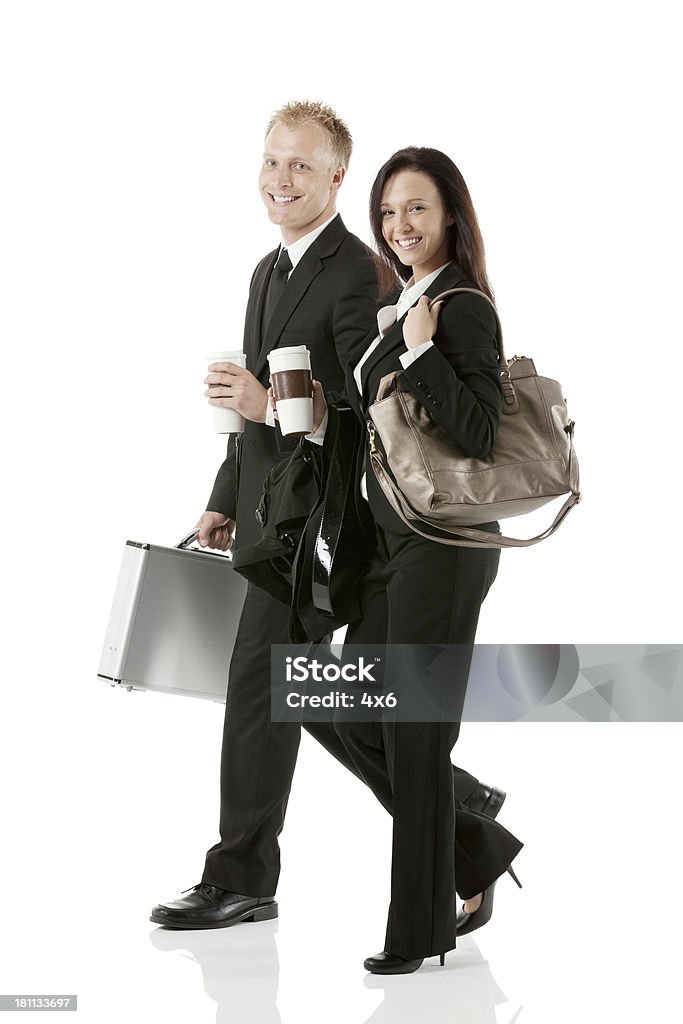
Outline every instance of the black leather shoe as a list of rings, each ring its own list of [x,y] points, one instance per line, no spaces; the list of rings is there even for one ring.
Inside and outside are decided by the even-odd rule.
[[[466,806],[473,810],[478,811],[486,815],[492,819],[496,818],[501,809],[507,793],[493,786],[488,786],[482,783],[478,783],[477,787],[464,802]]]
[[[492,915],[493,904],[495,888],[498,878],[484,891],[481,904],[475,911],[468,913],[463,910],[456,916],[456,938],[466,935],[488,923]],[[521,889],[522,886],[511,866],[506,870]]]
[[[242,922],[250,922],[270,920],[278,916],[278,906],[273,897],[254,897],[230,892],[206,883],[201,883],[188,890],[189,895],[154,907],[150,917],[152,922],[172,928],[198,929],[227,927]]]
[[[419,969],[425,958],[413,959],[404,959],[396,955],[383,951],[364,960],[364,967],[370,972],[376,974],[400,974],[411,973]],[[445,953],[440,953],[440,964],[444,965],[445,957]]]

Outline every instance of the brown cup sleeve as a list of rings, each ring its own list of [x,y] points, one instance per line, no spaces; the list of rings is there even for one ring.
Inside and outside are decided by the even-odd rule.
[[[276,403],[281,400],[296,398],[311,398],[313,393],[312,388],[311,370],[294,369],[281,371],[271,374],[271,382]]]

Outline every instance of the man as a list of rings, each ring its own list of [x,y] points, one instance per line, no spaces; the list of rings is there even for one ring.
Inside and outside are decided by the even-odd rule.
[[[198,523],[200,544],[226,551],[235,535],[235,546],[254,544],[261,535],[255,514],[266,475],[297,443],[281,437],[268,402],[268,354],[273,348],[304,344],[310,349],[313,377],[324,382],[327,390],[344,391],[344,363],[356,364],[377,325],[377,277],[372,253],[359,238],[348,232],[336,211],[336,199],[351,156],[352,140],[347,127],[329,107],[309,101],[289,103],[274,114],[267,129],[258,187],[272,223],[280,227],[282,244],[259,263],[252,278],[246,314],[244,340],[247,368],[217,363],[207,378],[209,402],[237,409],[247,420],[243,435],[230,435],[226,458],[220,468],[206,509]],[[275,895],[280,865],[277,837],[282,829],[301,734],[298,724],[271,722],[270,645],[288,643],[288,608],[250,584],[245,601],[229,672],[221,766],[220,841],[208,851],[202,881],[181,898],[153,908],[151,920],[172,928],[212,928],[277,917]],[[495,817],[504,795],[455,769],[459,798]],[[354,770],[330,723],[305,725],[338,759]]]

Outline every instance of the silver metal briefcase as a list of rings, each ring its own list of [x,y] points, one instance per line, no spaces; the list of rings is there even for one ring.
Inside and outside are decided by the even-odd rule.
[[[99,665],[98,678],[125,688],[163,692],[225,702],[229,666],[247,586],[246,580],[233,570],[230,556],[185,547],[199,534],[195,528],[175,548],[131,541],[126,543]]]

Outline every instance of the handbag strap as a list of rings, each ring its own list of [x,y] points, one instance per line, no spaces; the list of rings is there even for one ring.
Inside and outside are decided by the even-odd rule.
[[[328,432],[334,432],[330,450],[326,449],[327,474],[318,529],[316,533],[312,563],[311,589],[313,605],[319,612],[334,615],[331,591],[333,570],[344,523],[344,514],[350,491],[354,486],[354,474],[350,471],[349,458],[349,447],[353,448],[353,438],[357,436],[358,428],[353,436],[348,433],[348,427],[358,425],[356,415],[350,407],[337,404],[328,404]]]
[[[328,433],[333,434],[322,504],[322,512],[314,543],[311,583],[313,603],[317,610],[330,614],[332,610],[330,590],[331,580],[331,571],[341,530],[341,516],[330,515],[331,504],[337,509],[343,508],[344,498],[344,479],[339,467],[338,448],[340,437],[340,426],[336,408],[333,413],[332,408],[328,408],[328,426],[326,437],[329,443]],[[321,548],[325,549],[327,557],[315,557]]]
[[[371,448],[370,453],[371,463],[377,479],[387,499],[398,516],[411,530],[425,538],[445,545],[481,548],[527,547],[537,543],[552,535],[570,511],[580,501],[581,495],[575,492],[571,493],[557,514],[553,522],[546,530],[534,537],[527,539],[513,538],[481,530],[465,527],[452,528],[446,527],[436,527],[413,510],[406,501],[403,495],[386,470],[381,452]],[[467,538],[460,540],[438,537],[431,533],[426,533],[413,523],[414,518],[433,529],[439,529],[456,537]],[[570,447],[572,444],[572,437],[570,432]]]
[[[497,332],[496,339],[501,365],[507,368],[508,364],[503,349],[503,337],[502,326],[497,309],[494,303],[487,294],[479,289],[468,287],[458,287],[446,290],[430,300],[429,305],[430,310],[437,302],[445,301],[453,295],[463,292],[467,292],[479,295],[485,299],[491,307],[494,313],[497,325]]]
[[[503,413],[513,413],[519,410],[514,385],[511,380],[508,362],[506,358],[503,346],[503,335],[502,326],[496,306],[487,294],[479,289],[467,287],[447,289],[430,301],[429,306],[430,310],[434,304],[446,300],[453,295],[462,292],[468,292],[479,295],[489,303],[495,315],[497,328],[496,333],[496,340],[501,378],[501,386],[503,398]]]

